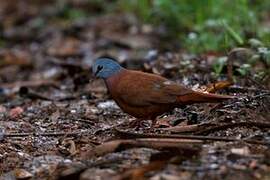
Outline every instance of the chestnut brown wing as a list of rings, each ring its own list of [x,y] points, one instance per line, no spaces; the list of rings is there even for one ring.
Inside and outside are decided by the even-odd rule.
[[[121,100],[129,105],[134,106],[147,106],[155,104],[174,104],[177,100],[177,96],[181,95],[185,95],[193,92],[193,91],[183,86],[177,84],[167,79],[157,75],[146,73],[134,71],[128,71],[120,80],[117,86],[117,95]]]

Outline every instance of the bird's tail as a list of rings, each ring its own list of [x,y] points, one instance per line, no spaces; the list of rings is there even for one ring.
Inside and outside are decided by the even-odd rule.
[[[191,91],[193,92],[184,95],[178,96],[178,102],[182,104],[186,104],[201,103],[215,103],[230,99],[235,98],[234,96],[222,95],[207,93],[199,92],[195,91]]]

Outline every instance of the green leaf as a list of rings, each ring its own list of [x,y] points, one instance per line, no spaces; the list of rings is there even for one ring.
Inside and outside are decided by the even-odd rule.
[[[216,75],[220,75],[224,67],[225,66],[227,61],[227,57],[219,57],[216,62],[216,63],[213,64],[213,68]]]
[[[243,45],[244,43],[243,39],[242,39],[238,33],[231,27],[227,24],[225,20],[222,20],[221,22],[224,27],[227,31],[230,36],[240,45]]]

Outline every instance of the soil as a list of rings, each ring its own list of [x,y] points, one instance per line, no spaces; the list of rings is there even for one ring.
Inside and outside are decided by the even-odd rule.
[[[69,20],[59,15],[59,9],[52,3],[32,3],[25,9],[26,2],[17,3],[7,2],[1,2],[1,17],[0,82],[0,179],[138,179],[270,179],[270,173],[270,87],[267,81],[254,83],[252,74],[242,76],[234,74],[235,84],[217,91],[217,93],[233,95],[238,98],[215,104],[196,104],[173,110],[159,117],[158,126],[149,130],[150,122],[144,121],[141,127],[133,128],[131,125],[134,118],[122,112],[109,95],[103,81],[92,76],[91,67],[95,59],[100,56],[108,56],[115,57],[123,67],[159,74],[194,89],[202,88],[212,83],[227,79],[226,66],[220,75],[214,74],[213,67],[214,59],[226,55],[221,53],[196,55],[190,54],[183,49],[169,50],[163,47],[154,27],[140,24],[133,16],[114,14]],[[198,125],[208,124],[195,131],[183,132],[172,131],[178,127]],[[173,135],[191,136],[188,142]],[[194,136],[218,138],[216,139],[199,139]],[[168,140],[175,142],[168,147]],[[156,137],[164,134],[168,137]],[[99,8],[92,10],[99,12]]]

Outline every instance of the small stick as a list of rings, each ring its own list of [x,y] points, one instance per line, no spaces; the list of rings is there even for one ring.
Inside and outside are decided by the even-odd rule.
[[[129,179],[134,180],[136,179],[141,180],[145,179],[144,177],[147,172],[156,171],[161,169],[167,164],[170,159],[166,159],[168,160],[159,160],[148,163],[150,164],[143,165],[140,167],[135,168],[127,170],[117,175],[112,177],[112,180],[118,180]]]
[[[234,51],[232,50],[233,51],[229,52],[227,63],[227,75],[228,81],[232,83],[232,84],[234,83],[233,80],[233,63],[234,55]]]
[[[18,81],[10,83],[4,83],[0,84],[0,87],[3,88],[13,88],[17,87],[15,88],[26,87],[35,87],[45,85],[51,85],[57,87],[57,83],[56,81],[48,80],[40,80],[36,81]]]
[[[215,126],[206,128],[206,126],[202,127],[204,128],[194,133],[197,135],[205,134],[215,131],[220,130],[224,130],[228,128],[235,127],[244,127],[242,126],[249,127],[256,127],[262,129],[269,129],[270,127],[270,123],[260,122],[239,122],[235,123],[231,123],[227,124],[215,125]]]
[[[178,126],[167,128],[159,129],[162,130],[167,130],[173,133],[193,132],[198,135],[201,134],[205,134],[212,131],[223,130],[233,127],[243,127],[241,126],[250,127],[256,127],[261,129],[270,128],[270,123],[264,122],[238,122],[236,123],[217,124],[215,123],[203,123],[199,124],[182,126]]]
[[[32,132],[34,133],[7,133],[2,135],[5,137],[20,137],[35,136],[52,136],[50,137],[59,136],[75,136],[80,134],[83,132],[52,132],[42,133],[38,133]]]
[[[201,130],[201,126],[205,127],[204,124],[196,124],[192,125],[181,125],[181,126],[179,125],[174,127],[162,128],[158,129],[160,130],[164,130],[172,132],[182,133],[187,132],[194,132],[200,130]]]
[[[255,88],[246,87],[236,86],[230,86],[232,87],[228,87],[227,89],[232,91],[241,92],[257,92],[270,93],[270,91],[268,90],[261,89]]]
[[[129,132],[119,129],[115,128],[117,134],[123,137],[128,138],[126,137],[141,138],[177,138],[184,139],[203,140],[217,141],[234,142],[244,142],[252,144],[269,145],[270,145],[270,143],[268,142],[254,140],[246,139],[241,139],[222,137],[205,136],[193,135],[180,135],[162,134],[155,134],[149,133],[145,134]]]

